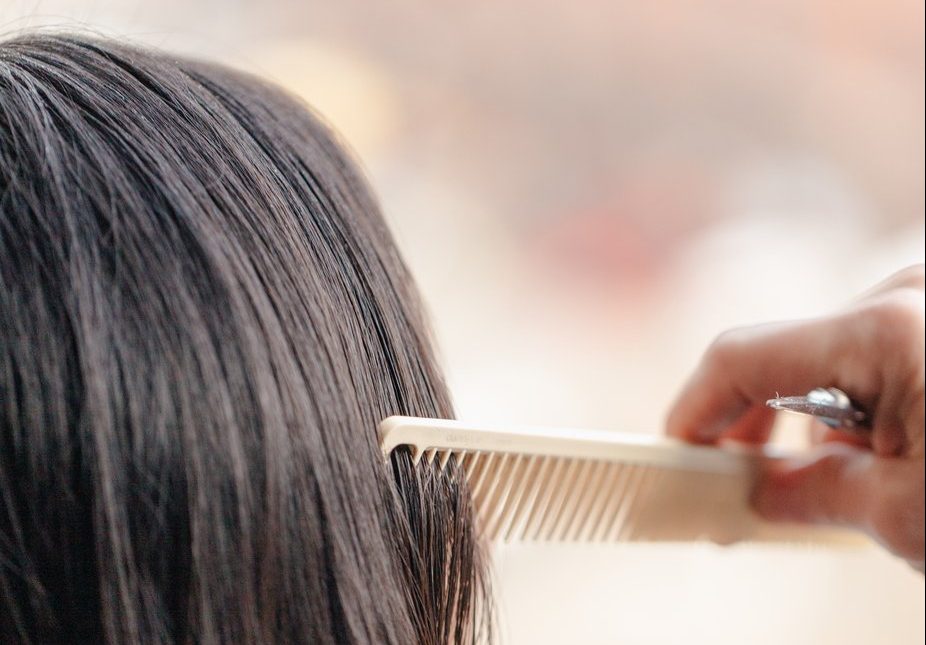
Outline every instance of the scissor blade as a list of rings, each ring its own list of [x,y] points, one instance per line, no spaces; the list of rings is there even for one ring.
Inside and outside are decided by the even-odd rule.
[[[780,397],[768,400],[766,405],[777,410],[784,410],[813,416],[832,427],[855,428],[865,423],[866,417],[864,413],[852,408],[847,409],[842,407],[813,401],[804,396],[791,396],[789,397]]]

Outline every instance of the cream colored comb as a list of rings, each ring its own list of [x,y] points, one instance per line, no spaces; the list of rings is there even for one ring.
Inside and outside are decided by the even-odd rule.
[[[723,544],[745,540],[853,544],[868,543],[864,535],[846,530],[766,523],[757,517],[747,504],[756,471],[758,453],[689,445],[664,437],[603,431],[479,426],[457,421],[390,416],[380,424],[380,445],[386,457],[397,447],[408,446],[416,464],[422,461],[443,471],[451,461],[466,472],[480,528],[490,540],[587,542],[708,540]]]

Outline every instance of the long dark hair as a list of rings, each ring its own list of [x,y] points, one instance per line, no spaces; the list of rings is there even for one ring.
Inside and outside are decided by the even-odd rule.
[[[0,641],[38,643],[459,643],[480,640],[487,629],[486,575],[463,478],[454,464],[443,473],[414,465],[404,451],[385,464],[376,442],[376,424],[391,413],[451,417],[451,404],[431,349],[414,288],[367,186],[330,132],[296,100],[258,79],[220,67],[85,37],[35,34],[0,42]]]

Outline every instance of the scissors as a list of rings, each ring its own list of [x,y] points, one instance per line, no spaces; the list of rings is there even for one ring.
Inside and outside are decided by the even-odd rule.
[[[848,395],[837,388],[815,388],[804,396],[795,396],[779,397],[768,400],[766,405],[772,409],[789,411],[813,416],[831,428],[859,432],[866,430],[869,425],[868,415],[854,406]]]

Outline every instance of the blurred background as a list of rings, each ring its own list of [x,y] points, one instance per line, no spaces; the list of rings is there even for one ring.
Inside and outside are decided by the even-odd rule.
[[[728,326],[823,313],[895,270],[924,258],[924,4],[918,0],[575,0],[365,1],[361,0],[0,0],[0,33],[46,25],[94,31],[230,63],[275,79],[309,101],[341,132],[362,161],[425,296],[461,418],[660,432],[667,406],[711,338]],[[503,642],[511,645],[566,643],[922,643],[924,639],[924,578],[873,549],[840,553],[751,546],[558,546],[507,546],[494,554]]]

